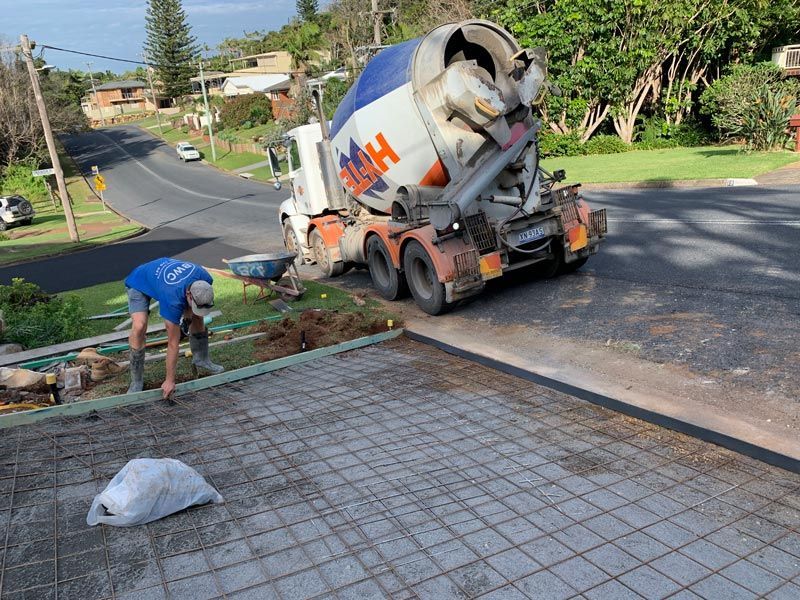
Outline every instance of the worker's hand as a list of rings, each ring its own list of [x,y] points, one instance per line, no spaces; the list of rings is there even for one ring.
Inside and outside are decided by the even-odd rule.
[[[162,390],[162,398],[165,400],[169,399],[173,394],[175,390],[175,382],[171,380],[165,380],[162,384],[161,388]]]

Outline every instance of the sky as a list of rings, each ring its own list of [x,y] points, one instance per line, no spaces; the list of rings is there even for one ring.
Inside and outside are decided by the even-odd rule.
[[[146,0],[0,0],[0,46],[18,43],[20,34],[24,33],[39,43],[68,49],[121,58],[140,60],[145,33]],[[194,35],[201,46],[205,44],[213,48],[226,37],[242,37],[245,31],[278,29],[295,15],[295,0],[183,0],[183,5]],[[46,49],[44,56],[46,62],[59,68],[87,70],[86,61],[93,61],[92,71],[110,70],[119,74],[137,65],[64,53]]]

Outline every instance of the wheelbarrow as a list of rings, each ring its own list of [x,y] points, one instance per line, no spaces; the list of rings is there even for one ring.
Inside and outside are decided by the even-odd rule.
[[[272,253],[247,255],[232,259],[222,259],[233,275],[225,274],[243,282],[243,302],[247,305],[247,286],[255,286],[260,290],[253,303],[262,299],[266,300],[271,291],[278,294],[284,299],[299,298],[305,293],[306,289],[301,283],[295,262],[298,253],[285,251]],[[288,273],[289,285],[280,285],[281,278]]]

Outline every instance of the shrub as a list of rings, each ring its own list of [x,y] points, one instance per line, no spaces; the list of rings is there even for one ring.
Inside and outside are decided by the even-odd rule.
[[[590,139],[584,144],[583,153],[588,155],[601,154],[611,154],[627,152],[631,150],[631,146],[625,143],[622,139],[615,135],[596,135]]]
[[[247,122],[254,124],[264,124],[272,120],[272,106],[271,101],[266,95],[256,93],[254,94],[244,95],[238,96],[228,101],[221,109],[221,117],[222,121],[226,127],[238,128]]]
[[[697,123],[689,122],[685,122],[671,127],[669,131],[670,138],[675,141],[677,146],[686,147],[694,147],[708,144],[710,141],[708,132]]]
[[[47,196],[42,177],[32,177],[32,170],[39,168],[36,163],[20,163],[11,165],[5,168],[0,179],[0,193],[8,195],[13,194],[18,194],[23,196],[32,201],[45,199]]]
[[[675,140],[666,137],[662,138],[660,137],[650,141],[638,141],[633,144],[634,148],[638,150],[653,150],[673,148],[680,146]]]
[[[726,75],[718,79],[701,94],[702,113],[710,115],[713,125],[718,128],[721,137],[744,139],[747,150],[769,150],[782,148],[790,138],[787,131],[789,117],[796,112],[798,93],[800,89],[800,82],[785,78],[779,66],[769,62],[752,65],[735,64]]]
[[[580,155],[584,153],[584,148],[579,136],[577,133],[563,134],[551,133],[542,133],[539,137],[539,150],[542,158]]]
[[[68,296],[64,298],[47,294],[36,285],[14,277],[10,286],[0,286],[0,310],[3,314],[4,327],[0,332],[0,342],[9,342],[18,343],[27,348],[32,348],[55,344],[79,338],[86,334],[85,314],[82,302],[78,296]]]

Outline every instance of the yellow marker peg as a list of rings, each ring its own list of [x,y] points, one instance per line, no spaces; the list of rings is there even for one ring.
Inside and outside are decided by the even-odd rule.
[[[391,320],[387,320],[387,326],[390,330],[393,329],[394,321],[390,319]]]
[[[321,299],[325,299],[327,298],[327,294],[326,293],[322,293],[320,296]]]

